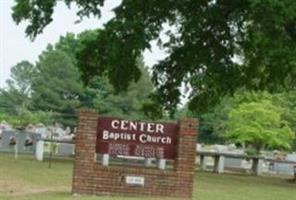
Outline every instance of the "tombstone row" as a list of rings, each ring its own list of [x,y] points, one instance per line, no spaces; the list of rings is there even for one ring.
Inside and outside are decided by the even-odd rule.
[[[4,130],[0,135],[0,152],[13,152],[17,151],[19,153],[27,153],[36,154],[37,158],[39,157],[37,155],[41,148],[42,150],[42,160],[43,158],[43,154],[45,153],[49,153],[50,149],[50,143],[52,142],[47,141],[47,142],[43,139],[41,134],[24,131],[14,130]],[[53,154],[64,156],[70,156],[74,154],[74,144],[58,143],[54,143],[55,148],[51,149],[53,150]]]
[[[200,151],[198,153],[197,151],[199,164],[201,170],[207,170],[211,169],[217,173],[223,173],[227,170],[228,171],[249,171],[256,175],[260,175],[264,173],[281,175],[294,176],[295,174],[296,158],[296,154],[289,154],[285,160],[279,160],[271,158],[266,158],[259,156],[248,156],[244,154],[234,154],[214,152]]]

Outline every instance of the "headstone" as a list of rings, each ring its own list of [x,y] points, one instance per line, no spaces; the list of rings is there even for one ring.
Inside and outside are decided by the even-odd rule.
[[[2,138],[0,141],[0,151],[9,152],[14,152],[15,150],[14,146],[17,145],[18,153],[32,153],[35,151],[36,139],[36,134],[27,132],[25,131],[19,131],[13,130],[15,131],[9,131],[5,130],[2,134]],[[28,144],[28,140],[32,141],[31,142],[31,144]],[[13,143],[12,145],[14,139],[15,141],[15,145]]]
[[[44,141],[42,140],[38,140],[36,144],[36,150],[35,155],[37,160],[39,161],[43,161],[44,151]]]
[[[275,162],[273,165],[273,171],[278,174],[281,175],[294,175],[294,171],[293,166],[295,165],[286,163]]]
[[[232,158],[226,157],[225,160],[225,168],[231,168],[235,169],[236,168],[240,168],[242,167],[242,163],[243,159],[239,158]]]
[[[286,156],[286,160],[289,161],[296,162],[296,153],[292,153],[294,154],[289,154]]]
[[[57,151],[58,154],[61,155],[66,156],[70,156],[74,155],[75,144],[74,146],[74,144],[60,143],[57,148],[58,148]]]
[[[65,130],[65,134],[68,135],[71,133],[71,130],[69,126],[67,126]]]

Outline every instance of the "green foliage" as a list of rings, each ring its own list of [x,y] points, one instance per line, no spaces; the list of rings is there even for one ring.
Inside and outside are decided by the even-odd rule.
[[[162,103],[166,108],[174,111],[180,100],[180,84],[185,83],[193,88],[190,97],[189,109],[202,113],[219,101],[221,97],[235,92],[237,88],[243,88],[255,90],[267,90],[274,92],[284,89],[295,88],[296,46],[296,1],[290,0],[239,0],[197,1],[196,0],[182,1],[161,0],[137,1],[124,0],[114,9],[115,17],[105,24],[105,28],[91,38],[83,42],[83,47],[79,50],[78,57],[79,67],[83,73],[83,78],[85,82],[97,75],[107,75],[116,92],[128,88],[129,84],[139,79],[141,73],[137,64],[137,59],[145,49],[150,49],[150,42],[154,40],[158,41],[159,46],[167,52],[168,56],[162,60],[153,67],[153,76],[159,93],[158,102]],[[32,1],[24,0],[16,0],[12,16],[15,22],[29,21],[25,33],[33,39],[52,21],[52,16],[57,0]],[[79,9],[77,15],[81,17],[93,15],[100,16],[100,5],[104,4],[105,0],[63,0],[67,4],[76,3]],[[164,41],[160,38],[161,33],[165,34],[169,40]]]
[[[265,100],[260,100],[262,101],[247,103],[242,103],[235,108],[230,111],[228,120],[226,123],[226,131],[225,138],[229,141],[236,143],[251,145],[259,153],[263,147],[270,148],[278,148],[287,150],[291,149],[291,142],[295,136],[291,129],[286,121],[282,120],[283,110],[279,107],[273,105],[271,101]]]
[[[13,67],[11,69],[11,79],[7,80],[7,84],[9,89],[18,91],[21,95],[26,96],[28,96],[30,93],[30,87],[32,83],[32,79],[36,76],[36,70],[34,66],[34,65],[27,61],[21,61]]]
[[[228,98],[223,98],[221,102],[211,109],[211,111],[202,115],[199,117],[200,121],[199,130],[199,141],[203,143],[211,144],[224,143],[225,141],[223,134],[225,131],[225,121],[227,121],[228,117],[227,115],[231,108],[230,99]]]
[[[240,104],[243,103],[259,102],[263,100],[267,100],[272,102],[272,104],[282,109],[282,118],[289,123],[289,125],[296,133],[296,93],[293,89],[289,91],[272,94],[268,92],[264,91],[263,92],[245,91],[241,91],[236,93],[232,99],[232,107],[235,107]]]
[[[296,132],[296,91],[292,91],[288,92],[280,93],[276,95],[274,95],[273,100],[273,101],[276,105],[280,105],[284,110],[283,117],[286,121],[288,121],[292,129]]]
[[[9,114],[18,114],[21,107],[28,107],[30,103],[31,85],[36,73],[36,69],[35,68],[32,64],[27,61],[21,61],[11,68],[11,78],[6,81],[7,83],[7,88],[5,89],[1,89],[0,87],[0,110]]]
[[[62,51],[49,46],[46,51],[45,51],[40,55],[39,60],[36,65],[38,72],[38,76],[34,80],[32,86],[32,106],[33,110],[40,110],[48,112],[52,112],[57,113],[56,120],[66,125],[74,126],[76,122],[75,121],[75,117],[76,111],[80,106],[80,102],[79,97],[83,92],[83,88],[82,83],[80,80],[79,72],[77,68],[71,59],[66,53]],[[59,114],[65,114],[68,116],[63,116],[59,117]]]
[[[144,65],[140,56],[137,62],[142,75],[138,82],[130,85],[127,91],[116,93],[114,88],[104,76],[93,78],[87,87],[83,85],[77,65],[78,62],[75,56],[78,49],[82,48],[85,41],[92,40],[93,36],[97,36],[98,31],[86,31],[76,36],[70,33],[65,36],[60,38],[59,42],[53,45],[50,45],[40,54],[35,66],[25,61],[18,64],[12,68],[12,76],[8,83],[8,88],[0,91],[0,111],[7,114],[6,119],[16,126],[24,126],[28,123],[32,123],[39,122],[48,123],[48,118],[44,118],[43,113],[51,113],[49,116],[51,122],[58,122],[70,126],[75,126],[77,119],[77,110],[83,107],[97,109],[101,115],[109,115],[128,118],[134,118],[147,119],[143,111],[143,104],[150,100],[147,98],[153,89],[153,87],[148,70]]]
[[[101,115],[105,115],[116,116],[124,118],[133,119],[155,119],[143,112],[143,108],[146,104],[149,99],[148,97],[153,88],[148,71],[143,64],[139,62],[140,68],[143,75],[137,83],[133,83],[129,86],[128,90],[119,93],[115,93],[115,90],[111,84],[106,79],[97,77],[97,79],[93,82],[100,85],[100,90],[97,91],[96,96],[93,101],[93,107],[97,109]],[[87,90],[91,90],[93,88],[97,88],[90,84],[87,88]]]
[[[29,124],[35,124],[39,123],[48,124],[52,123],[53,116],[50,110],[45,110],[44,111],[38,110],[34,110],[36,105],[33,99],[33,87],[34,83],[37,79],[37,77],[40,78],[40,73],[36,67],[32,64],[27,61],[22,61],[11,68],[11,77],[7,81],[7,88],[4,89],[0,89],[0,106],[1,120],[4,120],[18,128],[22,128]]]
[[[295,128],[296,124],[295,118],[296,114],[296,94],[294,91],[272,94],[266,91],[260,92],[240,90],[235,93],[232,97],[228,96],[223,98],[220,103],[210,109],[207,113],[200,115],[193,111],[193,117],[199,118],[199,142],[204,143],[211,144],[220,143],[225,143],[226,138],[224,137],[227,131],[226,126],[229,119],[229,113],[233,110],[238,109],[239,106],[243,104],[257,103],[261,104],[263,100],[264,101],[272,102],[272,105],[281,110],[281,120],[286,122],[286,126],[287,124],[295,134],[296,132]],[[292,149],[296,149],[295,144]],[[252,148],[248,150],[253,151]],[[293,141],[296,143],[296,140]]]
[[[5,113],[0,112],[0,122],[3,121],[5,121],[7,118],[7,114]]]
[[[9,116],[8,118],[8,122],[17,128],[23,128],[29,124],[35,124],[42,123],[48,125],[48,124],[52,124],[53,120],[53,118],[52,113],[48,112],[39,111],[35,112],[32,112],[24,108],[20,113],[19,115],[15,116]]]
[[[4,113],[0,113],[0,122],[3,121],[5,121],[12,125],[14,127],[22,129],[23,128],[29,124],[35,124],[42,123],[48,125],[48,124],[52,124],[53,120],[53,114],[49,112],[45,112],[41,111],[34,112],[30,111],[23,107],[24,108],[20,108],[19,113],[16,115],[12,115]]]

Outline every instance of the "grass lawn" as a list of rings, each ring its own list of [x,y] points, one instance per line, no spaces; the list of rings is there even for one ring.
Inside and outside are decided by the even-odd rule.
[[[106,197],[102,196],[98,197],[77,197],[71,195],[72,161],[58,160],[54,160],[51,169],[48,168],[48,162],[36,162],[32,156],[20,156],[18,160],[14,160],[13,155],[9,154],[0,154],[0,200],[75,200],[129,200],[140,200],[165,199],[163,198],[140,198]],[[195,178],[194,196],[193,199],[202,200],[296,200],[296,184],[280,178],[262,177],[256,177],[244,175],[220,175],[214,174],[197,172]]]

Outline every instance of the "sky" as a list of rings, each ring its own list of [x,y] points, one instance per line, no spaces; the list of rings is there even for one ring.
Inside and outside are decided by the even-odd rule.
[[[42,34],[38,35],[36,39],[32,41],[25,36],[26,21],[18,25],[12,20],[11,16],[12,12],[11,8],[14,4],[14,0],[0,0],[0,87],[6,87],[6,81],[9,77],[11,67],[24,60],[28,60],[32,63],[36,62],[40,53],[44,50],[49,43],[53,44],[57,42],[60,36],[64,35],[68,32],[76,33],[76,34],[88,29],[102,28],[104,24],[114,16],[112,9],[120,3],[120,0],[107,0],[104,7],[102,9],[102,16],[100,19],[92,17],[93,18],[84,18],[81,23],[75,24],[74,22],[79,19],[76,15],[78,8],[73,4],[69,10],[61,0],[56,6],[53,17],[53,21],[44,30]],[[152,42],[152,51],[145,50],[144,55],[144,62],[150,67],[165,56],[164,52],[157,48],[156,42]]]

